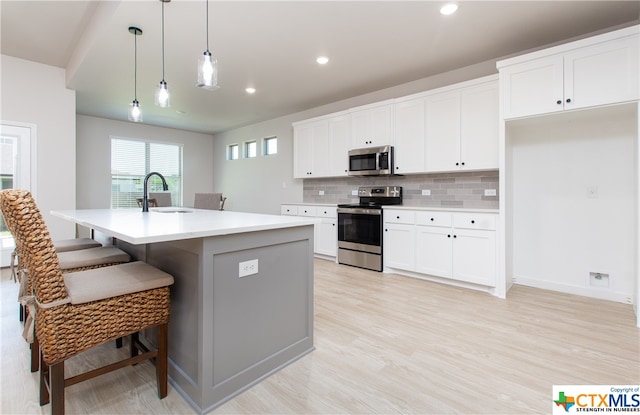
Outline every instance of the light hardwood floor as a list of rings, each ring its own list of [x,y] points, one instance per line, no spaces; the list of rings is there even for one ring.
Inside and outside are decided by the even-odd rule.
[[[516,286],[509,292],[507,301],[486,294],[394,275],[378,273],[315,260],[315,340],[316,350],[216,409],[211,414],[544,414],[551,413],[553,384],[640,384],[640,335],[631,306],[524,287]],[[67,388],[67,414],[191,414],[195,413],[172,387],[164,401],[157,398],[153,366],[149,362]],[[1,345],[0,414],[48,414],[51,407],[38,405],[37,376],[28,371],[28,349],[20,335],[21,325],[17,320],[16,286],[3,268],[1,284]],[[73,357],[66,375],[92,364],[90,359],[109,360],[122,351],[107,343],[86,356]]]

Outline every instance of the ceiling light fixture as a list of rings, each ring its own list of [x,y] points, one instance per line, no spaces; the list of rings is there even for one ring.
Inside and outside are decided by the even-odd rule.
[[[167,84],[165,81],[165,70],[164,41],[164,5],[166,2],[170,2],[170,0],[159,0],[162,4],[162,79],[158,85],[156,89],[155,96],[155,105],[162,107],[170,107],[170,98]]]
[[[128,117],[129,120],[135,122],[142,122],[142,111],[140,107],[139,103],[137,99],[137,36],[142,35],[142,30],[133,26],[128,27],[128,31],[134,35],[134,99],[129,106]]]
[[[447,3],[440,8],[440,13],[444,15],[450,15],[456,12],[459,6],[455,3]]]
[[[209,15],[208,0],[206,2],[206,51],[198,58],[198,75],[197,86],[204,89],[211,90],[219,89],[218,80],[218,72],[217,59],[213,57],[209,49]]]
[[[252,87],[248,87],[244,90],[249,94],[254,94],[256,91],[256,89]]]
[[[319,56],[316,60],[317,63],[321,65],[325,65],[326,64],[329,62],[329,58],[325,56]]]

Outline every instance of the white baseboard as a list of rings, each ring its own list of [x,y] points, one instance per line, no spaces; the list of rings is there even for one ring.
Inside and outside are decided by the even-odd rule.
[[[608,288],[598,287],[588,287],[559,283],[555,281],[542,280],[519,275],[513,277],[513,282],[514,284],[555,291],[582,296],[628,304],[633,304],[633,299],[631,294],[614,291]]]

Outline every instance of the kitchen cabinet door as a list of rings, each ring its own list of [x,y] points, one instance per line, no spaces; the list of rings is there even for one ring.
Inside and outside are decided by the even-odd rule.
[[[315,243],[314,252],[318,254],[334,257],[337,255],[337,219],[323,218],[321,223],[315,225],[315,235],[316,239]]]
[[[371,106],[361,109],[356,109],[351,112],[351,149],[384,146],[393,144],[392,138],[393,132],[392,128],[393,124],[393,107],[392,103],[386,103],[378,105]]]
[[[564,98],[563,85],[563,58],[561,54],[551,56],[507,67],[500,70],[500,79],[502,94],[502,104],[503,118],[507,119],[537,114],[562,111]]]
[[[452,233],[451,228],[430,226],[416,226],[416,272],[443,277],[452,277],[453,256]]]
[[[635,100],[639,98],[639,46],[638,36],[619,39],[578,49],[565,55],[564,62],[564,109],[575,109]]]
[[[321,160],[317,156],[313,163],[328,163],[329,167],[328,172],[328,176],[334,177],[347,176],[348,170],[348,153],[350,142],[350,117],[347,115],[341,115],[328,119],[328,126],[329,130],[328,137],[329,154],[327,159]]]
[[[496,254],[495,231],[491,231],[468,229],[453,229],[453,273],[452,278],[462,281],[489,286],[496,286]]]
[[[399,224],[391,223],[384,223],[384,240],[383,244],[384,256],[384,266],[406,270],[413,271],[415,267],[415,232],[414,225]]]
[[[449,93],[435,94],[426,98],[426,131],[425,166],[427,172],[433,172],[458,170],[460,161],[460,122],[461,118],[460,97],[460,91],[455,91]]]
[[[294,178],[299,178],[322,177],[327,175],[327,165],[326,161],[329,156],[328,141],[328,120],[322,120],[294,126]],[[322,163],[314,163],[315,159],[322,160]]]
[[[395,117],[394,126],[394,141],[395,173],[399,174],[414,173],[423,173],[425,170],[425,161],[426,105],[424,97],[417,99],[395,103],[394,112]]]
[[[499,114],[499,94],[497,81],[475,86],[461,90],[460,166],[460,170],[475,170],[498,169],[499,165],[498,160]]]

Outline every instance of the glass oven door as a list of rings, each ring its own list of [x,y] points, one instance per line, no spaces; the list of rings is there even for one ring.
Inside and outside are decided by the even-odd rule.
[[[382,254],[382,209],[353,208],[338,208],[338,247],[348,249],[373,253]]]

